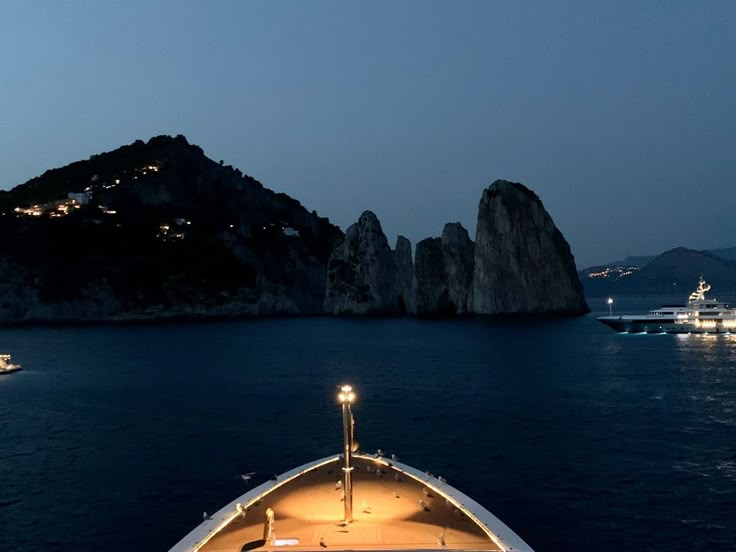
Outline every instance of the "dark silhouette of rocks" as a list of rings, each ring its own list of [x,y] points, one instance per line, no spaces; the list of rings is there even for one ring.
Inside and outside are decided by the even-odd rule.
[[[467,232],[460,223],[447,223],[444,228],[441,238],[429,238],[417,243],[414,286],[416,316],[441,316],[467,315],[472,307],[472,283],[474,258],[473,254],[474,246]]]
[[[358,221],[347,229],[344,239],[334,250],[329,260],[327,272],[326,294],[324,307],[325,313],[337,315],[396,314],[401,311],[399,301],[400,287],[397,283],[397,266],[395,256],[375,214],[366,210],[360,217]]]
[[[441,241],[449,299],[454,306],[456,314],[466,314],[473,311],[473,285],[474,263],[474,242],[470,240],[467,230],[458,222],[446,224],[443,230]]]
[[[568,244],[535,194],[521,184],[498,180],[484,191],[480,202],[475,247],[475,263],[473,283],[473,310],[476,314],[489,315],[541,313],[552,314],[579,314],[588,312],[572,254]]]
[[[414,313],[418,316],[427,316],[450,315],[455,314],[455,308],[450,302],[441,241],[441,238],[428,238],[417,242],[415,260],[415,274],[413,283],[414,295]]]
[[[413,284],[414,266],[412,256],[411,242],[405,236],[398,236],[395,249],[395,259],[397,271],[396,280],[398,291],[399,312],[403,313],[409,313],[414,312]]]
[[[51,321],[128,320],[178,317],[307,314],[322,314],[327,260],[342,232],[327,220],[307,211],[295,199],[265,189],[258,181],[229,166],[221,166],[205,156],[199,147],[189,144],[184,137],[157,136],[146,143],[141,141],[48,172],[0,195],[0,321]]]
[[[535,194],[521,185],[498,180],[482,194],[475,245],[459,222],[446,224],[440,237],[419,241],[413,260],[410,241],[400,235],[392,251],[377,217],[368,210],[345,233],[289,196],[266,189],[261,183],[222,162],[216,163],[183,137],[157,136],[50,171],[9,191],[0,191],[0,322],[137,320],[175,318],[292,315],[390,315],[443,316],[527,314],[577,314],[587,310],[569,247]]]

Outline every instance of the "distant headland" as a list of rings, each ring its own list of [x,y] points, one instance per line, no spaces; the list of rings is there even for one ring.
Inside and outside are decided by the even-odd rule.
[[[452,317],[459,316],[579,315],[588,311],[570,247],[535,194],[521,184],[498,180],[485,190],[480,201],[475,242],[458,222],[446,224],[441,237],[419,241],[413,256],[410,241],[401,236],[392,250],[376,216],[368,210],[345,232],[287,195],[273,192],[239,170],[206,157],[201,149],[180,136],[155,136],[48,172],[8,191],[0,191],[0,323],[118,321],[218,317],[324,315]]]
[[[591,297],[622,296],[681,296],[685,299],[693,286],[697,284],[700,276],[704,276],[711,282],[715,293],[731,295],[736,294],[736,247],[700,251],[677,246],[658,255],[629,257],[602,265],[589,267],[580,271],[579,276],[584,285],[586,296]]]

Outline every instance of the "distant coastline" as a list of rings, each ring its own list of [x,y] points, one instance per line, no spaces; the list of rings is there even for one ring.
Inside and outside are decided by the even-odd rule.
[[[702,275],[710,282],[716,295],[736,294],[736,248],[730,248],[701,251],[679,247],[664,252],[656,256],[630,257],[626,259],[583,269],[578,273],[585,290],[586,297],[625,296],[675,296],[682,294],[685,299]]]

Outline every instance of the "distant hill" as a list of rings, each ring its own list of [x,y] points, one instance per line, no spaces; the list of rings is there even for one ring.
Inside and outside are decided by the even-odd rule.
[[[732,247],[728,248],[715,249],[707,250],[708,253],[711,253],[719,257],[729,260],[736,261],[736,247]]]
[[[648,255],[644,256],[629,256],[621,260],[611,262],[599,266],[626,266],[631,267],[642,268],[657,257],[656,255]]]
[[[586,295],[593,297],[609,295],[683,295],[683,301],[695,285],[702,274],[717,293],[736,292],[736,262],[726,259],[708,251],[698,251],[680,247],[665,252],[655,258],[641,268],[610,267],[606,265],[601,267],[592,267],[580,272]]]

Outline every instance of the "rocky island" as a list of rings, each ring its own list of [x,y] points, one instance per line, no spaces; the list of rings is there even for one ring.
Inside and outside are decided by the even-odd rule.
[[[329,263],[327,313],[359,315],[380,312],[386,313],[407,312],[422,317],[468,316],[578,315],[589,312],[570,247],[535,194],[521,184],[498,180],[484,191],[479,206],[476,241],[471,240],[467,231],[460,223],[446,223],[440,238],[426,238],[416,245],[411,296],[397,303],[398,287],[389,285],[403,280],[398,273],[399,259],[405,258],[410,247],[406,238],[399,238],[402,247],[392,251],[375,215],[369,211],[363,213],[357,224],[350,227],[345,240],[335,249]],[[402,266],[406,267],[410,264],[404,259]]]
[[[480,314],[517,314],[538,312],[566,314],[578,314],[588,311],[570,247],[535,194],[523,185],[499,180],[483,192],[479,207],[475,249],[473,283],[473,312]]]
[[[498,181],[482,193],[475,243],[459,223],[446,224],[441,236],[420,241],[413,257],[410,241],[400,235],[392,250],[375,214],[367,210],[344,234],[339,228],[290,197],[268,190],[258,181],[221,161],[217,164],[182,136],[158,136],[55,169],[8,191],[0,191],[0,322],[107,321],[208,317],[307,315],[389,315],[442,316],[546,314],[571,315],[588,312],[569,246],[535,194],[520,184]]]
[[[71,321],[147,319],[181,317],[304,314],[322,314],[327,262],[336,242],[343,237],[340,229],[284,194],[274,193],[238,170],[207,158],[199,147],[188,143],[184,137],[158,136],[145,143],[141,141],[46,173],[0,195],[0,321]]]

